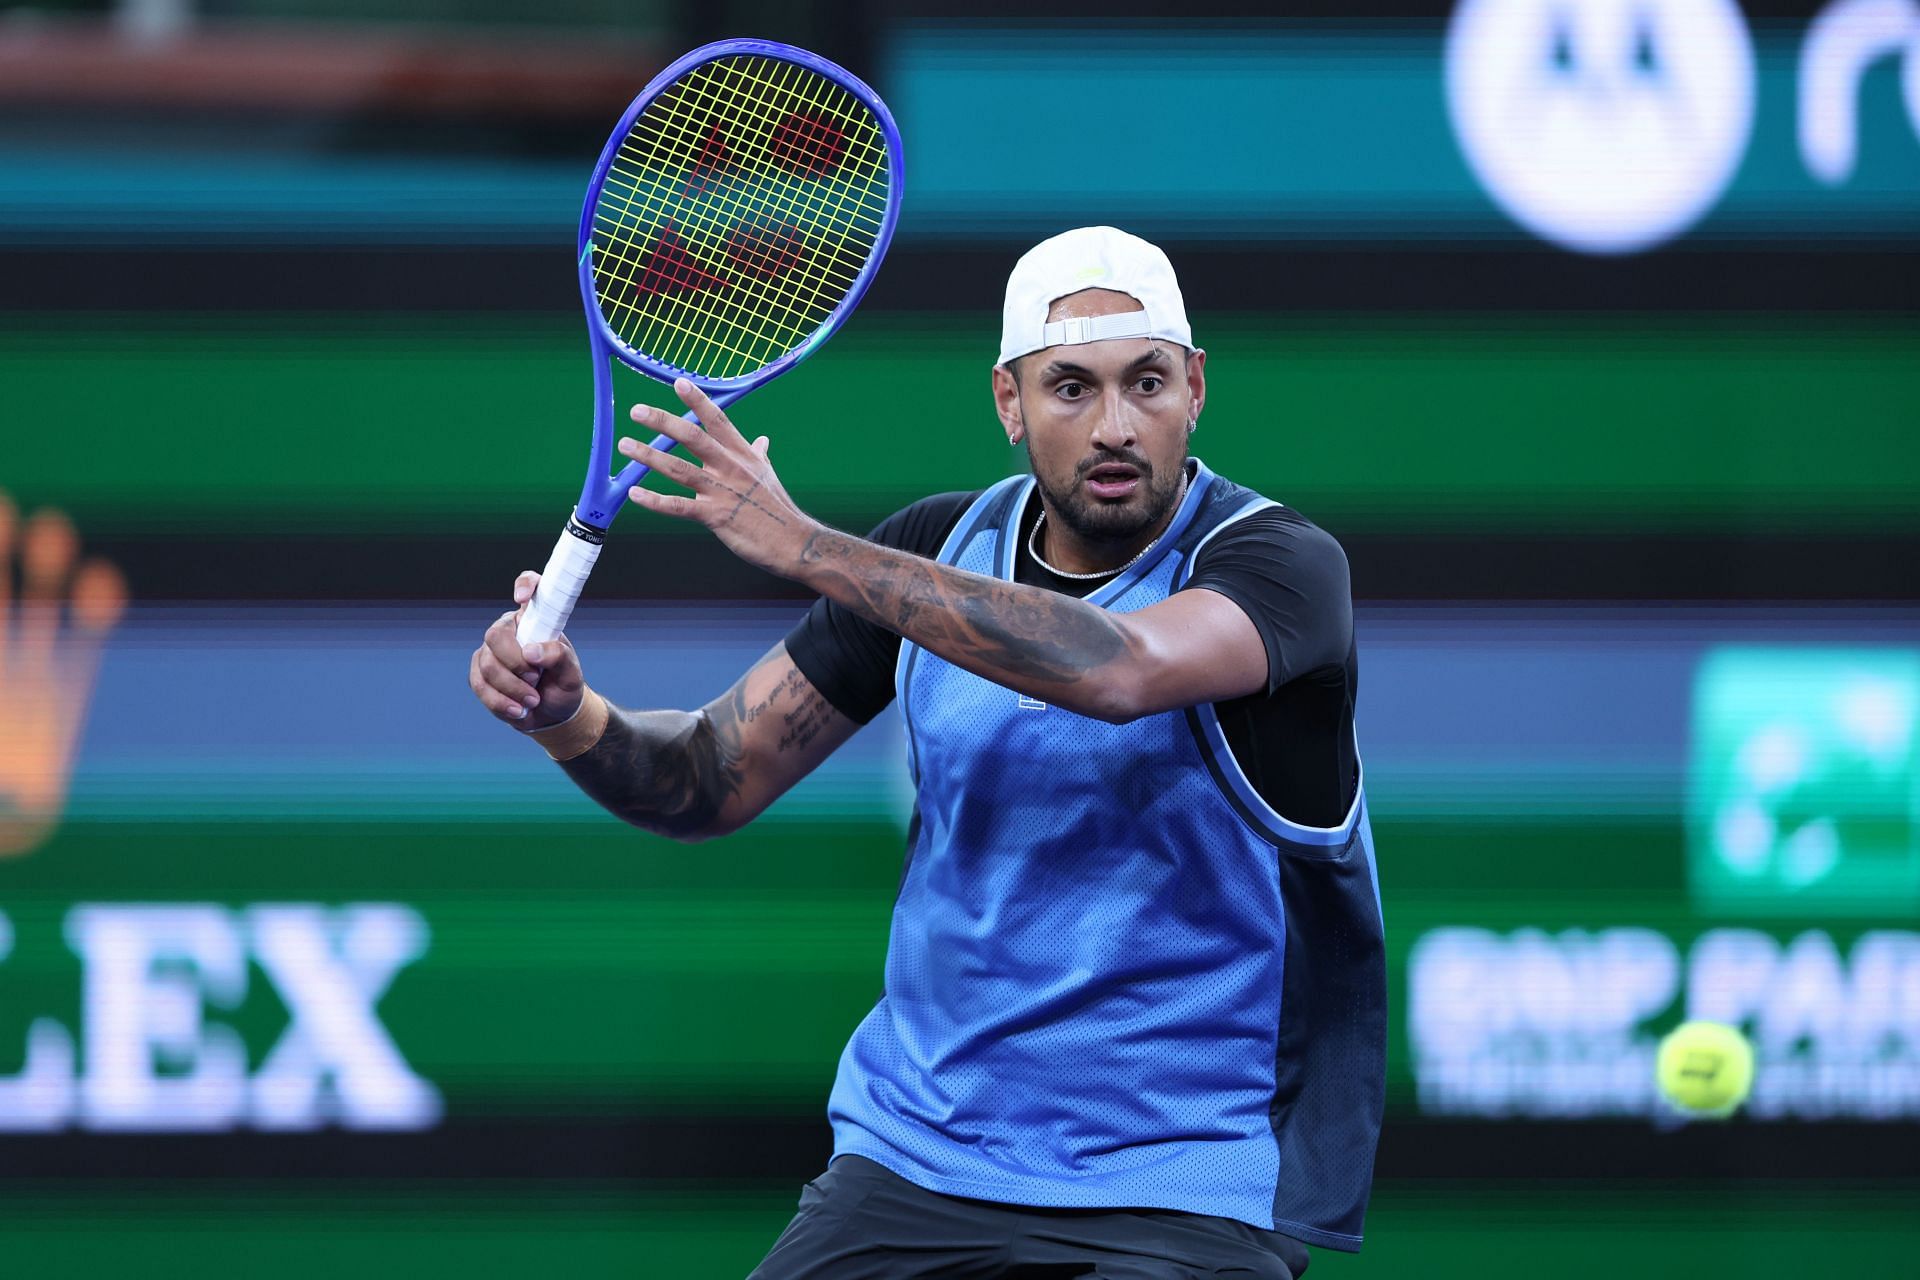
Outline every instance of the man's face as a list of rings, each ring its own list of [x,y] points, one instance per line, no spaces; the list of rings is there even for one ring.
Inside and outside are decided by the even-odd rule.
[[[1159,339],[1133,338],[1055,346],[1019,358],[1015,369],[995,368],[995,399],[1010,441],[1027,443],[1031,468],[1050,509],[1079,535],[1094,542],[1126,542],[1164,522],[1180,495],[1190,421],[1197,417],[1204,398],[1204,352]],[[1125,294],[1093,288],[1054,302],[1048,321],[1139,311],[1139,302]]]

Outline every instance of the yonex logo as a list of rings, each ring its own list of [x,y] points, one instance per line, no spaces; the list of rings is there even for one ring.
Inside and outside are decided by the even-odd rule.
[[[709,271],[695,259],[680,236],[670,227],[663,231],[639,267],[633,286],[636,294],[643,295],[683,293],[730,287],[731,282]]]
[[[769,154],[774,163],[794,173],[808,177],[823,177],[839,167],[847,149],[847,140],[843,128],[826,116],[791,111],[774,129],[769,145]]]
[[[842,168],[849,146],[845,131],[827,115],[791,111],[775,124],[764,142],[748,137],[730,138],[726,123],[717,119],[708,124],[684,177],[683,196],[708,200],[707,214],[693,225],[694,247],[670,221],[637,266],[632,286],[637,295],[646,296],[728,289],[737,283],[714,269],[720,263],[706,263],[716,231],[712,215],[727,204],[752,203],[761,197],[767,174],[755,170],[750,153],[760,153],[774,167],[799,180],[823,180]],[[800,267],[808,247],[799,223],[759,215],[727,230],[718,249],[731,268],[757,279],[771,281]]]

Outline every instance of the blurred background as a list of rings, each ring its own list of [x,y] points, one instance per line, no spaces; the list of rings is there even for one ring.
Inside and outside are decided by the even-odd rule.
[[[860,313],[815,358],[741,407],[810,511],[857,531],[926,492],[979,487],[1025,466],[996,429],[987,392],[1004,273],[1027,244],[1071,225],[1110,221],[1163,243],[1180,272],[1212,381],[1196,453],[1332,529],[1351,555],[1364,679],[1359,707],[1393,958],[1390,1098],[1366,1253],[1316,1256],[1328,1276],[1911,1274],[1920,1194],[1920,446],[1920,4],[1903,0],[1482,0],[1467,3],[1087,5],[1051,0],[621,0],[62,0],[0,7],[0,479],[8,635],[0,665],[0,1232],[17,1275],[745,1275],[830,1151],[823,1105],[843,1040],[876,997],[908,801],[891,712],[752,829],[694,849],[622,829],[470,699],[464,666],[518,570],[541,563],[576,491],[591,406],[572,258],[582,184],[619,109],[673,56],[710,38],[756,34],[813,47],[875,84],[903,128],[909,182],[899,239]],[[616,529],[573,630],[594,683],[623,704],[691,706],[720,692],[807,604],[699,537],[633,512]],[[1761,1057],[1754,1101],[1727,1124],[1680,1124],[1652,1095],[1652,1044],[1688,1014],[1743,1025]]]

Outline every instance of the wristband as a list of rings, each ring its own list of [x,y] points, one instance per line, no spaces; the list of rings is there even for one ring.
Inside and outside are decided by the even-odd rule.
[[[565,762],[583,754],[597,744],[606,731],[610,718],[610,709],[605,699],[590,687],[584,690],[581,704],[567,720],[541,729],[528,731],[527,736],[538,742],[555,761]]]

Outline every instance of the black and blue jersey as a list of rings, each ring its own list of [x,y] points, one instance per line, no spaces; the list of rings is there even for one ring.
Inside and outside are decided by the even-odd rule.
[[[1174,710],[1115,726],[1051,707],[966,672],[914,644],[894,641],[896,688],[907,726],[917,808],[890,937],[884,994],[849,1041],[829,1104],[837,1154],[859,1154],[934,1192],[1031,1206],[1170,1209],[1228,1217],[1338,1249],[1358,1247],[1383,1099],[1385,981],[1379,898],[1364,788],[1351,742],[1352,649],[1342,566],[1342,599],[1314,607],[1347,612],[1346,652],[1336,665],[1345,680],[1347,752],[1329,751],[1309,779],[1275,779],[1257,753],[1262,734],[1222,717],[1229,704]],[[1189,490],[1167,531],[1144,558],[1084,597],[1115,612],[1143,609],[1197,582],[1209,552],[1277,507],[1195,463]],[[943,537],[938,559],[977,572],[1016,579],[1034,506],[1032,481],[1016,477],[972,498]],[[788,640],[796,662],[832,702],[848,680],[822,639],[835,620],[814,617]],[[1336,814],[1296,821],[1272,802],[1294,782],[1303,796],[1333,778],[1345,802]],[[1250,610],[1274,654],[1275,630]]]

